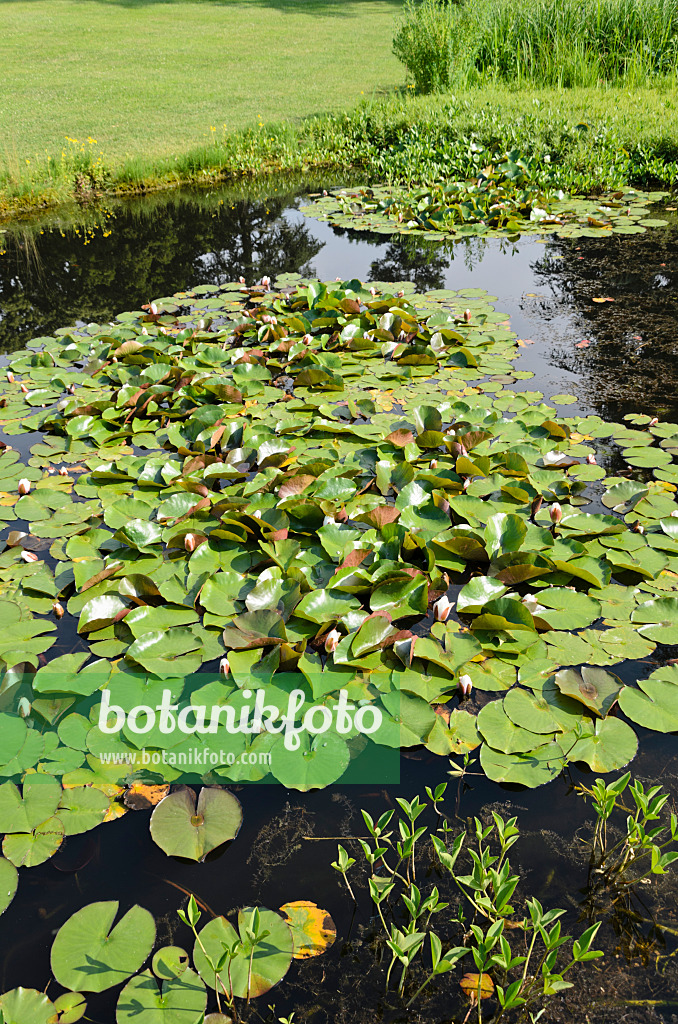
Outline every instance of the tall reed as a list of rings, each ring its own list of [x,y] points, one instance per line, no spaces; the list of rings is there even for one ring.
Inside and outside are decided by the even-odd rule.
[[[562,87],[599,85],[604,83],[631,85],[651,84],[666,78],[675,80],[678,63],[678,0],[468,0],[459,10],[454,78],[470,83],[494,78],[500,81]]]

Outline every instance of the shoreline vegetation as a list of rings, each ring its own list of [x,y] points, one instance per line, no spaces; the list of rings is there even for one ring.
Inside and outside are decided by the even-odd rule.
[[[678,87],[664,83],[652,88],[601,87],[556,89],[494,84],[452,93],[425,96],[402,93],[363,102],[350,112],[319,115],[296,122],[260,123],[255,127],[212,134],[212,139],[179,155],[131,157],[110,161],[95,139],[70,140],[59,159],[47,155],[26,165],[0,166],[0,218],[20,217],[73,201],[85,206],[110,196],[137,195],[187,185],[233,184],[280,175],[326,174],[368,177],[375,182],[428,183],[439,179],[469,178],[495,156],[514,149],[534,159],[540,181],[549,187],[596,193],[626,185],[673,188],[678,178]]]

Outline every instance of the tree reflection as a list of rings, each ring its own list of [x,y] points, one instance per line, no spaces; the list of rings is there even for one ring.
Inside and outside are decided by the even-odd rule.
[[[151,201],[117,205],[108,218],[104,213],[90,215],[90,223],[66,228],[11,230],[4,237],[4,255],[0,256],[0,351],[11,351],[26,345],[34,337],[48,334],[75,321],[100,322],[109,320],[122,310],[133,308],[154,298],[202,284],[217,284],[243,276],[249,281],[292,271],[313,276],[312,261],[322,247],[304,223],[291,225],[281,215],[294,201],[293,193],[267,199],[215,198],[175,196],[154,197]]]
[[[549,289],[548,314],[567,313],[568,335],[556,348],[556,365],[583,376],[588,399],[604,418],[615,419],[629,411],[678,414],[678,334],[676,330],[676,310],[678,298],[678,237],[675,223],[666,229],[651,229],[640,235],[554,240],[533,267],[536,275]],[[589,345],[577,347],[585,339]]]

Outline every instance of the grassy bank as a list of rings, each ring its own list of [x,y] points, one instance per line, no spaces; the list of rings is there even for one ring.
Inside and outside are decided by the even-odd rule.
[[[0,165],[4,178],[40,186],[47,156],[55,166],[51,176],[55,183],[75,166],[91,162],[110,169],[142,154],[150,166],[211,142],[211,136],[255,125],[351,108],[363,97],[390,91],[403,81],[402,69],[391,52],[394,19],[402,0],[158,0],[0,0]]]
[[[3,179],[0,207],[9,212],[74,198],[88,198],[88,190],[109,194],[150,190],[191,182],[233,181],[275,173],[303,173],[324,169],[350,177],[357,170],[376,179],[431,181],[441,177],[468,176],[498,149],[518,148],[524,156],[537,156],[540,176],[560,187],[583,190],[605,189],[624,184],[673,186],[678,176],[678,89],[512,90],[502,86],[445,97],[405,97],[366,103],[349,113],[316,117],[297,124],[286,123],[234,132],[217,132],[210,141],[179,156],[129,158],[118,162],[86,152],[75,154],[71,163],[37,162],[31,179]]]

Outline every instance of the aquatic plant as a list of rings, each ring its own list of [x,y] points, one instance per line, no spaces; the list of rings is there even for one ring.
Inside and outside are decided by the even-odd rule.
[[[476,817],[471,828],[456,834],[441,806],[447,783],[427,791],[439,824],[435,831],[416,823],[428,806],[417,797],[410,801],[396,797],[401,812],[395,822],[393,810],[386,811],[376,822],[364,809],[362,813],[370,838],[358,840],[368,869],[368,887],[391,957],[386,977],[387,989],[395,966],[400,968],[397,991],[410,1007],[436,978],[453,970],[470,955],[476,971],[466,973],[457,981],[463,993],[477,1009],[477,1020],[498,1021],[505,1017],[526,1020],[550,997],[572,986],[564,977],[574,966],[604,955],[591,947],[601,924],[595,922],[576,939],[561,934],[562,909],[546,910],[534,896],[524,900],[525,912],[521,918],[512,903],[520,877],[512,873],[508,852],[521,836],[516,817],[506,820],[495,811],[486,826]],[[449,914],[451,903],[440,899],[439,884],[427,885],[427,896],[416,883],[417,864],[422,867],[424,842],[435,861],[445,889],[453,885],[463,899]],[[430,947],[430,968],[425,968],[423,979],[413,992],[405,992],[409,974],[416,966],[420,975],[426,947]],[[345,876],[354,861],[340,845],[338,861],[331,865]],[[509,935],[521,931],[525,953],[515,955]],[[443,953],[443,926],[454,944]],[[562,961],[562,952],[571,941],[571,954]],[[471,870],[461,867],[464,854]],[[537,1019],[543,1010],[528,1019]]]
[[[0,455],[6,547],[1,556],[4,678],[0,727],[5,758],[0,821],[7,857],[16,864],[37,863],[59,847],[60,835],[105,818],[108,804],[90,786],[120,785],[154,769],[141,752],[165,750],[167,739],[150,720],[140,731],[126,720],[134,708],[159,706],[165,690],[180,709],[227,705],[240,715],[253,682],[282,702],[299,687],[306,707],[335,701],[340,690],[382,715],[372,742],[385,750],[422,744],[442,756],[479,750],[481,766],[492,779],[535,786],[554,778],[569,761],[584,761],[596,771],[615,771],[634,757],[638,739],[626,718],[662,732],[675,728],[675,666],[635,687],[606,670],[678,641],[676,466],[678,427],[633,414],[625,425],[556,413],[574,399],[508,388],[530,374],[514,368],[517,340],[483,291],[417,293],[406,283],[365,287],[357,280],[324,284],[285,277],[270,285],[233,284],[163,299],[110,325],[64,330],[12,358],[0,410],[5,435],[43,432],[25,463],[13,447]],[[215,735],[173,735],[170,761],[159,768],[167,783],[179,779],[182,750],[229,751],[233,761],[195,775],[213,783],[273,777],[300,790],[325,786],[341,777],[361,748],[337,733],[288,751],[280,735],[233,733],[222,727]],[[45,814],[29,814],[33,771],[64,779]],[[594,452],[603,444],[618,448],[632,478],[606,475]],[[59,653],[77,616],[80,651]],[[456,701],[471,689],[492,695],[484,707]],[[596,486],[611,514],[585,512]],[[122,729],[101,725],[101,710],[114,708]],[[21,819],[14,814],[20,781],[28,782]]]
[[[648,214],[647,205],[666,197],[664,192],[644,194],[628,189],[593,199],[563,193],[557,186],[554,174],[548,185],[537,158],[525,158],[517,151],[490,155],[487,164],[478,167],[473,180],[451,181],[447,179],[428,187],[380,186],[334,190],[300,209],[308,215],[354,231],[421,235],[427,239],[481,235],[488,237],[516,237],[524,233],[570,237],[644,233],[647,228],[665,225],[666,221]]]
[[[114,925],[119,908],[117,901],[92,902],[74,913],[58,930],[51,949],[51,967],[55,981],[66,991],[54,1000],[34,989],[17,988],[0,995],[0,1019],[8,1024],[73,1024],[87,1013],[87,993],[99,993],[121,986],[116,1009],[116,1024],[142,1020],[146,1024],[167,1024],[168,1020],[189,1024],[204,1022],[209,988],[214,988],[218,1013],[222,1013],[222,1001],[239,1021],[240,999],[247,1004],[281,982],[293,960],[322,954],[333,942],[337,933],[327,912],[306,901],[284,904],[279,913],[260,907],[245,908],[238,913],[237,932],[223,916],[214,918],[198,932],[201,914],[195,897],[191,895],[185,909],[178,909],[178,916],[194,934],[193,967],[188,953],[181,946],[162,946],[154,952],[150,969],[141,970],[156,943],[156,924],[150,912],[135,905]]]

